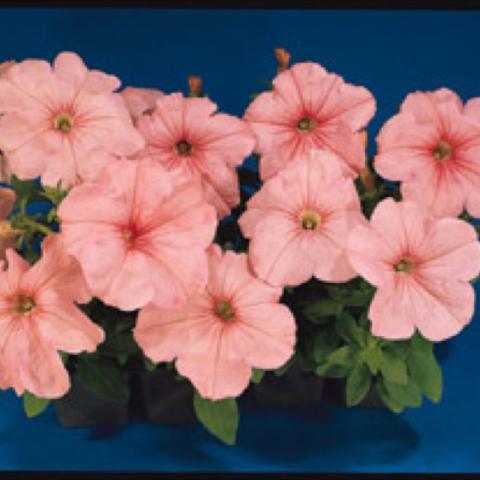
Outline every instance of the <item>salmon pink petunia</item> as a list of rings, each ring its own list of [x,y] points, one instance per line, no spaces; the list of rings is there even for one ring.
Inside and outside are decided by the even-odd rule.
[[[273,176],[295,157],[304,153],[313,148],[329,149],[341,158],[344,171],[355,178],[365,165],[365,153],[362,134],[358,131],[364,128],[375,112],[375,101],[371,93],[365,88],[345,83],[340,76],[328,72],[315,62],[297,63],[289,69],[278,74],[273,81],[273,91],[260,94],[249,106],[244,117],[250,124],[257,137],[256,151],[261,155],[260,166],[260,175],[264,180]]]
[[[410,201],[396,202],[392,199],[386,199],[379,203],[372,215],[369,225],[355,227],[349,236],[348,246],[350,262],[358,273],[378,289],[370,306],[369,315],[374,335],[390,339],[403,339],[412,336],[417,328],[424,337],[433,341],[441,341],[458,333],[470,320],[474,311],[474,289],[468,282],[480,273],[480,245],[474,228],[466,222],[455,218],[439,218],[432,215],[421,205]]]
[[[216,400],[240,395],[248,385],[252,374],[252,367],[263,369],[275,369],[286,363],[294,351],[296,327],[294,317],[287,307],[278,303],[282,292],[280,288],[270,286],[253,276],[249,269],[246,255],[227,252],[223,254],[216,244],[209,249],[209,281],[204,291],[190,298],[183,307],[176,309],[165,309],[150,305],[141,310],[134,331],[134,337],[147,356],[155,362],[176,360],[176,367],[179,373],[189,378],[202,397]]]
[[[253,133],[245,122],[233,116],[216,112],[218,106],[207,98],[185,98],[178,92],[157,99],[156,108],[150,115],[145,115],[138,119],[137,126],[147,140],[146,152],[169,170],[177,169],[188,177],[196,177],[201,179],[207,200],[216,208],[219,218],[229,214],[231,208],[239,203],[239,193],[238,178],[235,170],[252,151],[255,141]]]
[[[0,274],[0,383],[2,388],[13,387],[19,396],[26,390],[42,398],[55,398],[63,396],[68,390],[70,385],[69,377],[58,352],[78,353],[84,351],[92,352],[104,340],[104,332],[95,324],[76,306],[74,302],[87,303],[92,297],[86,285],[80,268],[76,260],[66,253],[59,235],[53,234],[45,239],[42,246],[43,253],[41,259],[31,267],[13,250],[7,250],[8,269]]]
[[[341,160],[329,151],[311,151],[288,166],[277,175],[266,182],[258,192],[249,200],[246,212],[238,219],[244,236],[251,239],[249,247],[249,258],[253,269],[260,278],[273,285],[281,286],[290,285],[298,285],[307,281],[313,276],[319,279],[330,282],[344,282],[356,276],[347,259],[345,251],[346,236],[355,225],[365,221],[360,209],[360,202],[352,179],[344,175],[340,166]]]
[[[94,70],[88,70],[82,60],[75,53],[63,52],[57,56],[53,64],[40,60],[26,60],[10,67],[0,78],[0,112],[6,113],[0,119],[0,146],[8,160],[10,171],[22,179],[30,179],[41,176],[43,184],[54,186],[61,180],[65,188],[82,181],[86,175],[92,177],[97,165],[97,149],[112,155],[131,155],[144,147],[144,141],[139,132],[135,130],[122,96],[114,92],[121,84],[116,77]],[[95,159],[90,163],[92,155]]]
[[[177,173],[167,171],[156,161],[146,158],[136,161],[120,160],[107,166],[96,182],[86,182],[72,189],[60,206],[58,213],[61,221],[61,230],[67,250],[78,259],[93,294],[107,303],[124,310],[133,310],[153,301],[166,306],[175,305],[205,286],[207,278],[207,263],[206,250],[213,238],[216,226],[216,215],[213,207],[204,201],[202,189],[198,181],[186,179]]]
[[[121,93],[132,118],[135,122],[141,115],[151,113],[155,108],[156,100],[164,95],[161,91],[155,89],[147,88],[126,87]]]
[[[399,113],[386,122],[377,137],[378,151],[374,165],[377,172],[385,178],[396,181],[401,181],[401,192],[404,199],[415,201],[424,205],[437,216],[458,216],[466,206],[472,213],[480,213],[480,203],[468,200],[471,192],[480,192],[480,114],[475,107],[478,99],[469,101],[464,107],[460,98],[450,90],[443,88],[432,92],[417,92],[408,95],[402,104]]]

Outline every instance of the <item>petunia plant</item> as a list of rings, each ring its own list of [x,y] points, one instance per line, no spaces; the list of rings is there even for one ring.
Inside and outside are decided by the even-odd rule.
[[[480,244],[472,220],[480,215],[480,99],[463,102],[449,89],[410,94],[378,134],[376,156],[368,158],[366,129],[377,108],[374,97],[365,87],[355,86],[313,61],[289,65],[290,53],[277,48],[278,73],[262,93],[254,93],[242,119],[222,112],[203,90],[202,77],[190,76],[187,93],[121,86],[116,76],[89,69],[76,53],[61,52],[52,63],[34,59],[0,65],[0,262],[0,386],[22,396],[27,417],[39,415],[53,399],[60,422],[66,426],[115,424],[139,416],[157,423],[182,423],[197,418],[207,430],[227,444],[235,444],[241,408],[237,398],[280,406],[318,408],[323,398],[350,406],[386,408],[398,414],[408,407],[420,407],[424,398],[439,403],[442,393],[442,374],[434,346],[460,333],[474,315],[474,282],[480,271]]]

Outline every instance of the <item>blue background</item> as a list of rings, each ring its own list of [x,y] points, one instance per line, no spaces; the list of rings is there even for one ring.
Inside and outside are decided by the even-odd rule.
[[[394,113],[408,92],[449,86],[465,99],[480,95],[480,63],[478,59],[480,12],[378,11],[239,10],[1,9],[0,14],[0,60],[36,57],[52,60],[61,50],[73,50],[80,54],[89,66],[115,74],[127,85],[155,87],[167,92],[186,89],[186,77],[191,74],[202,75],[208,93],[225,112],[241,115],[247,105],[250,94],[265,89],[262,82],[274,76],[276,68],[272,53],[276,46],[290,50],[294,61],[313,60],[342,75],[348,82],[368,86],[378,101],[377,113],[369,128],[370,139],[374,138],[382,123]],[[221,445],[200,427],[170,428],[134,423],[112,436],[106,437],[87,429],[71,430],[62,428],[56,422],[53,410],[33,420],[24,418],[21,402],[10,391],[0,394],[0,469],[33,469],[197,471],[201,470],[262,471],[459,472],[480,471],[480,395],[479,362],[480,318],[475,318],[470,326],[442,349],[445,387],[444,397],[440,405],[426,404],[420,409],[408,411],[398,416],[384,411],[354,409],[350,410],[323,403],[316,414],[284,414],[280,412],[257,410],[243,412],[237,446],[233,448]]]

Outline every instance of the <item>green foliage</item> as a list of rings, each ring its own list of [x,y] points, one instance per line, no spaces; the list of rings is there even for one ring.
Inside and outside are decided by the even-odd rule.
[[[77,357],[76,366],[76,375],[83,387],[99,398],[108,401],[124,404],[128,402],[130,395],[127,372],[120,369],[115,362],[107,358],[103,358],[96,352],[92,354],[82,354]]]
[[[193,400],[194,408],[197,418],[209,432],[226,444],[231,445],[235,445],[239,419],[239,414],[236,400],[232,398],[215,401],[204,399],[195,392]]]
[[[372,379],[372,376],[369,369],[365,363],[358,363],[348,372],[346,387],[346,398],[347,406],[354,406],[361,402],[369,392]]]
[[[392,341],[374,337],[370,331],[371,326],[366,313],[375,289],[363,281],[357,279],[347,284],[318,287],[315,294],[301,300],[301,312],[310,326],[310,334],[303,348],[304,361],[311,364],[311,370],[320,376],[335,378],[344,378],[346,382],[346,402],[348,406],[358,405],[370,394],[380,399],[388,409],[398,413],[409,407],[420,407],[423,395],[435,402],[440,401],[442,389],[442,374],[433,352],[433,344],[416,333],[410,340]]]
[[[254,368],[252,372],[251,382],[255,384],[259,384],[264,376],[266,371]]]
[[[23,395],[23,403],[24,411],[27,417],[30,418],[37,416],[44,412],[47,408],[51,400],[47,399],[39,398],[26,390]]]

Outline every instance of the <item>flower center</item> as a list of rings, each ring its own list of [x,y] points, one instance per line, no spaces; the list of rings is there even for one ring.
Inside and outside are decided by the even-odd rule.
[[[313,130],[316,126],[316,122],[313,118],[304,117],[297,122],[297,129],[302,132],[309,132]]]
[[[415,268],[415,264],[413,260],[409,258],[403,258],[398,262],[394,265],[394,269],[396,272],[403,273],[411,273]]]
[[[129,226],[125,227],[120,230],[121,235],[125,241],[128,245],[128,246],[132,246],[134,243],[137,236],[137,233],[133,227]]]
[[[230,302],[226,301],[221,301],[223,302],[219,302],[216,306],[216,312],[219,317],[226,321],[230,321],[234,319],[235,317],[235,313],[233,308]]]
[[[316,230],[319,225],[321,224],[321,220],[320,215],[316,212],[312,210],[303,210],[298,217],[299,222],[303,230]]]
[[[54,124],[55,129],[63,133],[69,133],[73,126],[73,120],[71,116],[69,114],[65,113],[60,113],[55,117]]]
[[[35,306],[35,303],[32,298],[25,296],[19,296],[16,300],[14,306],[15,313],[22,315],[31,312]]]
[[[447,142],[442,140],[438,143],[433,152],[434,157],[437,161],[442,162],[447,160],[452,156],[453,150],[452,146],[448,143]]]
[[[193,149],[192,145],[188,142],[185,140],[180,140],[175,146],[175,150],[178,155],[183,156],[187,156],[191,154]]]

